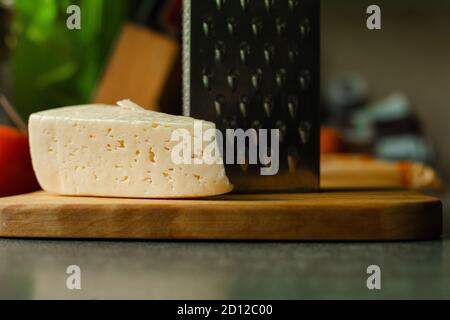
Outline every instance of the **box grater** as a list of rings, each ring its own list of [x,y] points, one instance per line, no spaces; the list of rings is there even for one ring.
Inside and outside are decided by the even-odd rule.
[[[227,173],[238,191],[310,191],[319,189],[320,150],[319,145],[320,44],[320,0],[184,0],[183,58],[184,114],[192,117],[213,121],[224,134],[226,129],[279,129],[279,172],[274,175],[260,175],[262,164],[226,164]]]

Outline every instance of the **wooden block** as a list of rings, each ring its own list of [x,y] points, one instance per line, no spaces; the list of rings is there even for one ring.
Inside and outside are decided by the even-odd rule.
[[[206,199],[190,200],[158,200],[79,197],[64,197],[41,192],[0,199],[0,237],[41,238],[155,239],[164,240],[312,240],[369,241],[412,240],[440,238],[442,231],[442,204],[438,199],[412,192],[398,191],[394,192],[329,192],[305,194],[233,194]]]
[[[101,103],[114,104],[120,100],[129,98],[138,104],[152,110],[160,111],[161,101],[166,101],[168,96],[177,95],[181,85],[173,81],[172,77],[177,70],[180,54],[179,47],[175,40],[143,27],[130,23],[125,26],[120,35],[115,49],[101,81],[94,100],[95,103]],[[162,110],[167,112],[171,110]]]

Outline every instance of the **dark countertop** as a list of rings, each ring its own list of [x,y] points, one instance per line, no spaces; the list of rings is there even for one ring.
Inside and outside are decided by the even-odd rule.
[[[218,242],[132,242],[88,241],[0,240],[0,299],[69,299],[73,298],[90,299],[250,299],[345,298],[450,298],[450,227],[445,218],[445,232],[443,241],[376,243],[320,243]],[[366,286],[366,269],[371,264],[380,265],[382,272],[382,291],[369,291]],[[82,275],[81,280],[82,290],[72,291],[66,289],[66,268],[70,265],[80,265]],[[449,216],[450,195],[444,198],[445,216]]]

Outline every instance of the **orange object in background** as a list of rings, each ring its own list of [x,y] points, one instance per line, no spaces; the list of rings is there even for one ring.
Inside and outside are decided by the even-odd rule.
[[[320,141],[321,145],[320,146],[321,154],[332,154],[339,153],[343,151],[343,147],[342,138],[339,130],[332,127],[322,126],[320,134]]]
[[[445,190],[445,186],[438,174],[433,168],[425,164],[406,161],[388,161],[374,158],[368,155],[358,154],[329,154],[321,156],[321,188],[328,190],[358,190],[405,189],[421,191],[425,190],[439,192]]]
[[[0,197],[15,195],[35,191],[41,189],[37,181],[32,167],[29,149],[28,136],[18,130],[11,127],[4,126],[0,126]]]

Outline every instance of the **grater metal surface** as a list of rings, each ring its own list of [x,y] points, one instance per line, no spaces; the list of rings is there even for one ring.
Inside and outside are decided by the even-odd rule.
[[[193,117],[213,121],[224,134],[226,129],[279,129],[279,170],[276,175],[264,176],[260,174],[261,164],[226,164],[227,174],[238,191],[313,191],[319,188],[320,151],[319,144],[320,44],[320,0],[184,0],[183,59],[184,97],[183,106],[184,114]]]

